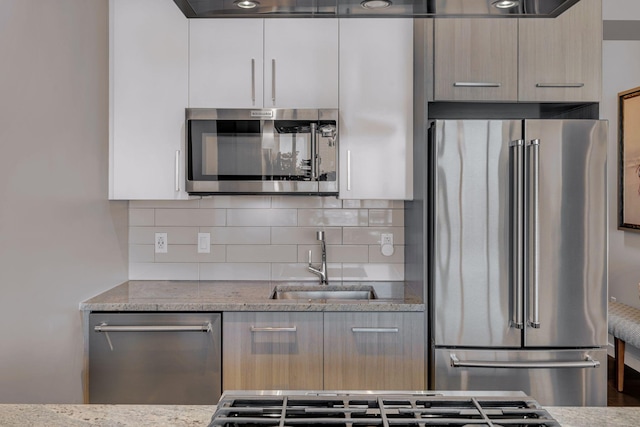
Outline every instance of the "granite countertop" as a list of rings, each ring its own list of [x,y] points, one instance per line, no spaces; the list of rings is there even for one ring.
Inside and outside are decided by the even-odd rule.
[[[0,404],[0,425],[7,427],[27,426],[42,427],[114,426],[125,427],[168,426],[175,427],[207,427],[215,410],[215,406],[199,405],[109,405],[29,404]],[[547,407],[545,408],[563,427],[637,427],[640,416],[640,407]]]
[[[367,300],[273,300],[269,298],[275,285],[314,285],[315,282],[230,281],[229,281],[128,281],[79,304],[82,311],[424,311],[425,307],[420,290],[413,290],[403,282],[348,282],[355,285],[372,285],[375,289],[379,299]]]

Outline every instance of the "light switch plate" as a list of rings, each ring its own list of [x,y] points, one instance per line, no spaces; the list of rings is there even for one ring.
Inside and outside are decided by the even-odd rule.
[[[198,233],[198,245],[197,252],[200,253],[210,253],[210,233]]]

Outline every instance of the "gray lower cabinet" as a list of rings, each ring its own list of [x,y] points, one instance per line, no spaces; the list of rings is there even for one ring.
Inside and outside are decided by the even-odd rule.
[[[338,312],[324,314],[324,385],[326,390],[346,390],[353,389],[376,390],[421,390],[425,389],[424,336],[424,313],[385,312]]]
[[[300,389],[322,390],[323,386],[322,361],[323,354],[322,333],[322,313],[294,312],[225,312],[223,316],[223,390]]]
[[[320,390],[425,390],[424,333],[424,312],[415,312],[225,312],[223,318],[223,390],[295,389]]]

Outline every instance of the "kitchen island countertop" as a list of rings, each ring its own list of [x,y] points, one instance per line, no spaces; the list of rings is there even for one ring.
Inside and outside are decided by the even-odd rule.
[[[7,427],[28,426],[39,427],[112,426],[127,427],[163,426],[172,427],[206,427],[215,411],[215,406],[201,405],[108,405],[54,404],[0,404],[0,425]],[[564,427],[636,427],[640,418],[640,407],[546,407],[547,411]]]
[[[82,311],[424,311],[425,307],[421,294],[402,282],[353,282],[364,285],[370,283],[379,291],[379,299],[367,300],[318,300],[314,301],[296,300],[274,300],[269,298],[274,286],[285,284],[300,284],[300,282],[240,281],[131,281],[125,282],[86,301],[79,304]]]

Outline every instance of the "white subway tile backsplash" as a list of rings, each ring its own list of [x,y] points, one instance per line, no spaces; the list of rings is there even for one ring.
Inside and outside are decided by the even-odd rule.
[[[268,196],[229,196],[221,195],[219,196],[211,196],[202,198],[200,202],[200,208],[271,208],[271,198]]]
[[[330,197],[298,196],[294,197],[286,196],[273,196],[271,208],[311,208],[334,209],[338,209],[342,208],[342,201],[334,197]]]
[[[343,280],[366,280],[389,281],[399,281],[404,280],[404,264],[381,264],[363,263],[357,264],[343,264],[342,270],[343,272]]]
[[[271,264],[267,263],[230,263],[204,263],[200,264],[200,280],[270,280],[271,272]]]
[[[267,262],[271,263],[276,262],[297,262],[297,253],[295,245],[227,245],[227,262],[243,262],[241,263]]]
[[[211,243],[216,244],[256,244],[260,245],[273,243],[271,241],[271,227],[200,227],[200,232],[211,233]]]
[[[163,232],[167,233],[168,245],[179,244],[197,244],[197,239],[198,227],[129,227],[129,244],[145,244],[154,245],[155,232]]]
[[[129,226],[154,226],[154,209],[133,209],[129,208]]]
[[[297,226],[297,209],[229,209],[226,211],[227,217],[227,226],[248,226],[252,227],[261,226]]]
[[[327,245],[326,249],[327,255],[327,262],[334,263],[364,263],[369,262],[369,254],[368,247],[364,245],[349,245],[345,246],[339,245]],[[312,263],[321,263],[321,246],[319,245],[298,245],[298,262],[308,262],[308,251],[312,250]]]
[[[380,243],[381,235],[383,233],[392,233],[393,235],[394,244],[404,244],[404,227],[345,227],[343,230],[343,244],[363,244],[367,245],[378,244]]]
[[[318,243],[316,236],[317,231],[325,231],[325,242],[328,244],[342,244],[342,228],[338,227],[320,227],[275,227],[271,228],[271,243],[276,244],[307,244]]]
[[[342,200],[332,197],[294,196],[228,196],[222,195],[179,201],[131,201],[129,205],[129,254],[130,280],[288,280],[317,281],[318,277],[307,270],[308,251],[312,249],[312,262],[317,265],[321,260],[321,245],[316,239],[316,231],[321,230],[325,232],[330,280],[402,280],[404,273],[404,202],[377,200]],[[395,253],[387,258],[380,253],[380,233],[393,233]],[[211,253],[202,254],[197,252],[197,232],[211,233]],[[157,232],[167,232],[168,253],[156,254],[154,250],[154,237]]]
[[[129,263],[143,263],[154,262],[154,245],[146,245],[130,244],[129,249]]]
[[[225,246],[219,245],[210,245],[210,253],[197,253],[197,245],[187,245],[171,244],[170,241],[168,248],[167,253],[155,253],[155,262],[160,263],[177,263],[212,262],[225,262],[226,260]]]
[[[342,226],[346,227],[353,226],[368,226],[368,211],[359,209],[298,209],[298,226]]]
[[[130,263],[129,268],[129,280],[199,280],[199,267],[198,263]]]
[[[226,209],[156,209],[155,218],[155,226],[222,226],[226,225]]]
[[[271,280],[292,281],[314,281],[318,282],[319,280],[318,276],[308,271],[308,263],[294,263],[282,264],[274,263],[272,266],[272,271]],[[342,268],[341,264],[327,264],[329,282],[330,280],[342,280]]]
[[[404,210],[392,209],[369,209],[369,226],[404,226]]]

